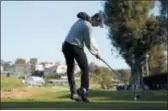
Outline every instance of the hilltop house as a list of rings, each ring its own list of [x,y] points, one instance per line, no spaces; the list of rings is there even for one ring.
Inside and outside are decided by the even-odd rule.
[[[44,73],[44,75],[55,74],[56,74],[57,65],[56,67],[56,65],[54,66],[50,66],[52,67],[45,68]]]
[[[29,64],[15,64],[14,67],[14,72],[16,72],[20,74],[31,74],[32,73],[34,68],[33,69],[33,65]]]
[[[59,63],[45,62],[43,62],[43,63],[45,67],[45,72],[44,70],[45,75],[52,74],[64,74],[66,72],[66,68],[67,68],[65,64]]]
[[[13,69],[11,63],[12,62],[1,61],[1,76],[5,76],[10,73],[10,74],[13,73],[13,71],[12,73]]]
[[[42,65],[43,63],[45,70],[44,71],[44,75],[55,74],[56,71],[57,63],[51,62],[41,62]]]
[[[67,70],[67,68],[66,64],[62,64],[64,63],[60,64],[57,66],[56,73],[59,74],[65,74]],[[76,74],[80,72],[81,71],[77,63],[75,63],[74,70],[75,75]]]
[[[55,74],[53,73],[58,74],[65,74],[67,70],[67,67],[65,63],[47,63],[47,62],[43,65],[45,65],[45,72],[44,70],[45,75],[51,74]],[[75,69],[74,73],[76,74],[76,73],[80,72],[80,69],[76,63],[75,65]]]
[[[65,74],[67,69],[67,66],[64,64],[60,64],[57,66],[56,73],[59,74]]]
[[[32,75],[32,74],[34,71],[35,66],[34,65],[30,63],[20,64],[7,65],[4,63],[3,65],[1,62],[1,73],[5,74],[5,76],[8,72],[9,73],[13,75],[21,75],[25,74]],[[43,64],[45,68],[44,73],[44,75],[55,74],[65,74],[67,70],[67,67],[65,63],[51,62],[42,62],[39,64]],[[79,66],[75,63],[75,68],[74,72],[75,74],[80,72],[80,70]]]
[[[4,71],[4,67],[1,63],[1,73],[5,72]]]

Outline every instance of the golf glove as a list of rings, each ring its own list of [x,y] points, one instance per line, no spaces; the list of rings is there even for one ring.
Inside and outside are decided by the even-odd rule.
[[[97,59],[101,59],[100,53],[98,52],[96,52],[95,56]]]

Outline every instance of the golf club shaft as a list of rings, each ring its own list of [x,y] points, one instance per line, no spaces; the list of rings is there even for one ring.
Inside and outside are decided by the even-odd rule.
[[[111,69],[111,65],[110,67],[108,63],[107,65],[107,62],[102,59],[100,60],[106,64],[106,66],[107,66],[114,72],[112,68]]]
[[[117,73],[115,72],[117,71],[114,71],[111,67],[104,59],[100,58],[100,60],[104,63],[110,68],[112,72],[116,74],[118,76],[120,77],[121,76]]]

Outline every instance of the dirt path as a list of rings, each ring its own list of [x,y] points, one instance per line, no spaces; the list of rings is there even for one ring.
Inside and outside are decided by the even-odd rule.
[[[12,99],[17,98],[15,99],[25,98],[39,94],[42,94],[47,92],[39,88],[16,88],[14,89],[7,89],[1,90],[1,99],[9,98],[7,99],[12,98]]]

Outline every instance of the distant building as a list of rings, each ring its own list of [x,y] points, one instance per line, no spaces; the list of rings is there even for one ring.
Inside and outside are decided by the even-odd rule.
[[[57,66],[56,65],[51,67],[45,68],[44,73],[44,75],[55,74],[56,74],[56,72]]]
[[[11,75],[12,71],[12,67],[11,62],[3,61],[1,59],[1,76],[5,76],[10,73]]]
[[[56,66],[58,63],[50,62],[43,62],[40,64],[43,64],[46,69],[49,68]]]
[[[33,71],[34,70],[33,65],[29,64],[18,64],[14,65],[14,72],[16,72],[22,74],[31,74]]]
[[[4,71],[4,67],[1,63],[1,73],[5,72]]]
[[[59,74],[65,74],[67,69],[67,66],[65,64],[61,64],[57,66],[56,73]]]
[[[44,75],[56,74],[56,71],[57,63],[51,62],[42,62],[39,64],[43,64],[45,69],[44,70]]]
[[[57,65],[56,73],[59,74],[65,74],[67,70],[67,65],[62,63],[62,64]],[[80,69],[78,65],[78,64],[75,64],[74,69],[74,73],[76,74],[82,71]]]
[[[18,64],[13,64],[13,65],[8,63],[8,62],[3,61],[3,65],[1,61],[1,72],[2,74],[2,71],[5,76],[8,72],[9,73],[13,75],[21,75],[25,74],[28,75],[32,75],[34,73],[35,69],[35,65],[31,64],[32,63]],[[65,63],[53,62],[42,62],[39,64],[43,64],[45,69],[44,70],[44,75],[55,74],[65,74],[67,70],[67,67]],[[77,63],[75,63],[74,74],[75,72],[75,74],[80,72],[80,69]]]

